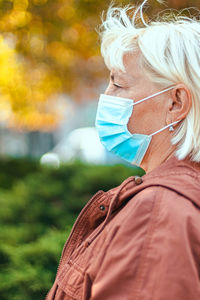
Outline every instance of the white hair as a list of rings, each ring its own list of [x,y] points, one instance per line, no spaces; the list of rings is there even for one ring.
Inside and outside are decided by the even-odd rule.
[[[150,75],[152,81],[162,87],[166,87],[180,83],[184,83],[190,91],[192,96],[192,106],[187,116],[181,123],[176,130],[172,139],[172,144],[177,145],[176,152],[177,159],[181,160],[188,156],[194,161],[200,162],[200,22],[197,18],[178,15],[168,18],[165,16],[158,21],[152,21],[147,24],[142,17],[143,26],[134,24],[136,23],[137,13],[131,18],[129,14],[135,7],[128,6],[121,8],[115,8],[111,6],[108,10],[106,19],[103,22],[100,29],[100,35],[102,40],[101,47],[102,56],[104,57],[105,63],[109,69],[114,68],[125,72],[123,58],[125,54],[135,51],[140,51],[142,65],[146,73]],[[142,16],[142,13],[140,6],[140,12]]]

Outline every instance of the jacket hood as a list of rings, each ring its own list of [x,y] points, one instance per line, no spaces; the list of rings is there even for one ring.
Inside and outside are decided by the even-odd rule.
[[[132,176],[126,179],[121,185],[106,192],[100,191],[93,197],[97,197],[98,206],[95,204],[90,214],[87,218],[87,222],[90,223],[90,229],[95,227],[102,222],[102,219],[106,218],[103,226],[105,226],[111,215],[114,211],[118,210],[121,206],[125,204],[138,193],[146,188],[153,187],[161,187],[169,189],[181,195],[189,201],[193,202],[196,206],[200,208],[200,164],[194,163],[189,160],[184,160],[180,161],[175,157],[173,157],[155,169],[151,172],[147,174],[142,177]],[[99,207],[103,206],[103,211],[100,212]]]
[[[179,160],[174,156],[167,161],[151,172],[147,174],[142,177],[143,183],[138,187],[142,188],[150,186],[160,186],[165,187],[174,191],[178,193],[194,203],[196,205],[200,208],[200,164],[192,162],[188,159],[183,160]]]

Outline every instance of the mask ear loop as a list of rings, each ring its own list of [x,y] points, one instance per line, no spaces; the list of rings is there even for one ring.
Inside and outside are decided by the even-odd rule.
[[[173,86],[171,87],[170,87],[159,92],[145,98],[140,100],[135,103],[131,103],[130,106],[132,106],[136,105],[145,101],[161,94],[170,90],[174,88],[174,86]]]
[[[174,125],[180,122],[181,120],[177,121],[176,121],[172,123],[167,125],[159,130],[152,134],[149,135],[152,136],[156,135],[156,134],[161,132],[168,128],[169,128]]]

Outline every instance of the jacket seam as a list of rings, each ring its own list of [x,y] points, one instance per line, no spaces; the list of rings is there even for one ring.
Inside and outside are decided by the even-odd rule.
[[[152,175],[154,174],[150,175],[146,175],[146,180],[150,180],[155,178],[168,177],[170,175],[180,175],[178,176],[186,175],[191,176],[193,178],[198,179],[199,177],[199,175],[193,172],[189,172],[189,171],[181,173],[180,170],[178,171],[170,171],[166,174],[158,174]]]
[[[150,245],[153,233],[156,226],[155,226],[157,221],[157,217],[159,213],[160,209],[160,202],[161,202],[160,198],[158,199],[156,199],[157,191],[155,191],[154,194],[154,201],[153,208],[151,213],[150,220],[147,231],[146,239],[145,239],[143,248],[141,253],[140,260],[140,264],[138,268],[138,272],[135,287],[135,295],[134,299],[138,300],[141,298],[139,298],[141,291],[141,287],[145,274],[146,267],[148,262],[148,255],[147,255],[150,248]]]
[[[77,222],[76,227],[74,222],[74,232],[72,237],[71,235],[71,240],[72,244],[77,240],[77,236],[78,238],[84,231],[84,227],[85,221],[87,218],[87,217],[94,208],[95,206],[95,204],[99,198],[102,199],[106,199],[105,192],[100,190],[100,191],[95,194],[91,199],[91,200],[94,199],[94,200],[87,208],[85,212],[81,215],[79,215],[79,221],[77,217],[78,223]],[[69,248],[65,250],[62,254],[60,262],[60,264],[66,264],[70,257],[72,253],[70,254],[69,254],[72,250],[73,247],[69,245]],[[70,236],[69,237],[67,240],[65,245],[66,245],[69,240]],[[79,233],[78,231],[77,229],[79,229]],[[64,246],[63,251],[65,247],[65,246]],[[97,199],[94,198],[97,197]],[[99,192],[99,196],[98,194]],[[72,229],[73,231],[73,228]],[[71,232],[72,234],[72,231]]]

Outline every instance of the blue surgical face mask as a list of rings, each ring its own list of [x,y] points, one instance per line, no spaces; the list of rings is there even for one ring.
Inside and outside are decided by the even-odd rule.
[[[128,122],[133,110],[133,106],[168,91],[174,87],[171,87],[160,92],[145,98],[135,103],[130,99],[107,95],[101,94],[99,100],[95,124],[100,138],[101,143],[104,145],[107,150],[117,155],[121,158],[127,161],[132,164],[136,165],[140,165],[148,148],[152,138],[152,136],[179,122],[179,121],[170,124],[155,132],[150,135],[138,134],[131,134],[128,130],[127,126]]]

